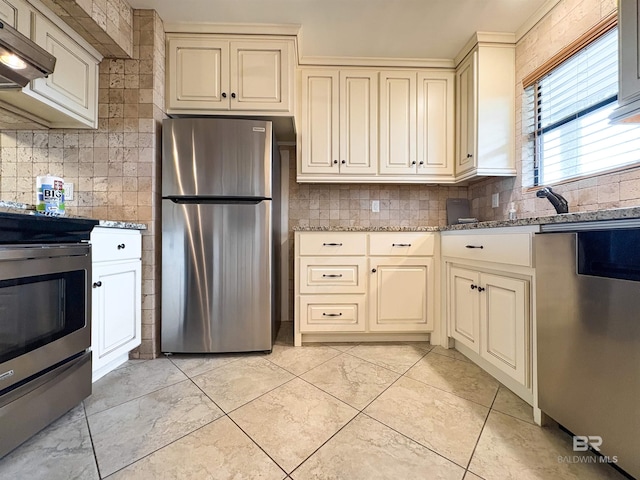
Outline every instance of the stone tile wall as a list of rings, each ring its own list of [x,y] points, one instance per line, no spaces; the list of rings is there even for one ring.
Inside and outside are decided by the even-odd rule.
[[[134,43],[133,38],[133,10],[126,0],[42,0],[42,2],[61,18],[104,56],[112,58],[135,58],[133,54]]]
[[[68,202],[68,213],[94,218],[145,223],[149,228],[143,232],[142,274],[143,286],[143,343],[135,355],[150,359],[159,353],[159,269],[160,261],[159,200],[160,133],[161,121],[164,116],[164,31],[161,18],[153,10],[135,10],[133,18],[135,44],[132,59],[106,59],[100,64],[99,97],[99,127],[96,131],[84,130],[0,131],[0,199],[35,203],[35,176],[49,173],[60,176],[75,185],[75,200]]]
[[[555,54],[617,8],[616,0],[563,0],[518,42],[516,49],[516,92],[523,92],[522,79]],[[529,189],[523,181],[528,169],[532,169],[532,152],[528,150],[526,136],[522,134],[522,96],[516,94],[516,164],[518,175],[513,178],[494,178],[473,183],[469,188],[469,197],[472,201],[472,214],[482,220],[507,219],[508,202],[515,202],[519,217],[527,217],[556,214],[548,200],[535,198],[535,189]],[[616,173],[605,174],[559,184],[553,188],[567,198],[572,212],[640,205],[640,166]],[[500,207],[491,208],[491,197],[492,193],[500,193]]]

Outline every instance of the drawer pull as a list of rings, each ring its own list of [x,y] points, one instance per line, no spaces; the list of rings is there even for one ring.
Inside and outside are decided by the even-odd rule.
[[[322,277],[325,278],[340,278],[344,275],[340,274],[323,274]]]
[[[466,248],[471,249],[482,249],[485,248],[481,245],[479,246],[471,245],[466,245]]]
[[[118,250],[125,249],[125,245],[123,242],[121,245],[120,243],[117,247]]]
[[[392,246],[395,247],[410,247],[413,245],[409,243],[393,243]]]
[[[341,246],[344,244],[340,243],[323,243],[323,246]]]
[[[342,316],[342,313],[323,313],[323,316],[330,317],[338,317]]]

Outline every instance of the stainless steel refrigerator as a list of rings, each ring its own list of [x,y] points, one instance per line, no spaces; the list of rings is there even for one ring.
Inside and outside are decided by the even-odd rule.
[[[245,119],[183,118],[163,120],[162,203],[162,290],[161,351],[175,353],[270,351],[279,325],[278,290],[279,285],[280,187],[279,157],[273,135],[271,122]]]

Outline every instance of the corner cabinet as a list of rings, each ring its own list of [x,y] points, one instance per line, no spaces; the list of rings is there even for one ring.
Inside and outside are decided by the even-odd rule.
[[[141,236],[139,231],[95,227],[91,234],[92,252],[92,341],[93,382],[97,380],[128,360],[130,351],[141,344]]]
[[[97,51],[72,30],[50,10],[39,2],[32,4],[18,0],[1,0],[0,5],[0,18],[56,57],[56,63],[53,73],[46,78],[35,79],[21,90],[0,90],[0,101],[4,102],[13,112],[50,128],[98,128],[98,65],[103,58]]]
[[[303,341],[364,341],[389,340],[425,340],[434,328],[435,308],[435,265],[436,233],[395,232],[374,233],[358,232],[295,232],[295,345],[300,346]]]
[[[227,35],[197,34],[167,34],[166,99],[168,114],[222,114],[236,112],[251,114],[293,115],[295,52],[295,42],[294,38],[259,36],[246,37]]]
[[[455,175],[457,180],[466,180],[479,176],[515,176],[515,45],[511,43],[499,43],[479,42],[462,60],[458,65],[456,71],[456,150]]]
[[[422,183],[427,182],[454,183],[454,72],[424,69],[406,70],[382,70],[371,68],[332,69],[307,67],[301,70],[300,127],[297,137],[298,159],[297,182],[340,183]]]
[[[449,336],[454,339],[457,348],[528,402],[533,405],[533,321],[532,293],[534,289],[534,274],[531,249],[533,234],[538,227],[506,228],[486,231],[454,231],[441,233],[441,243],[443,263],[446,315]]]

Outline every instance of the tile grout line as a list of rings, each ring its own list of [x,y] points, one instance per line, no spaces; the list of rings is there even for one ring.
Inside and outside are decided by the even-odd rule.
[[[93,455],[94,460],[99,479],[103,478],[101,474],[94,442],[93,437],[88,419],[88,417],[84,400],[82,400],[82,406],[84,415],[84,419],[87,427],[87,430],[89,434],[89,438],[91,443]]]
[[[499,391],[498,387],[495,394],[488,411],[477,439],[473,449],[466,466],[465,469],[468,473],[469,467],[472,461],[481,438],[485,428],[487,422],[492,410]],[[469,473],[474,473],[473,471]]]

